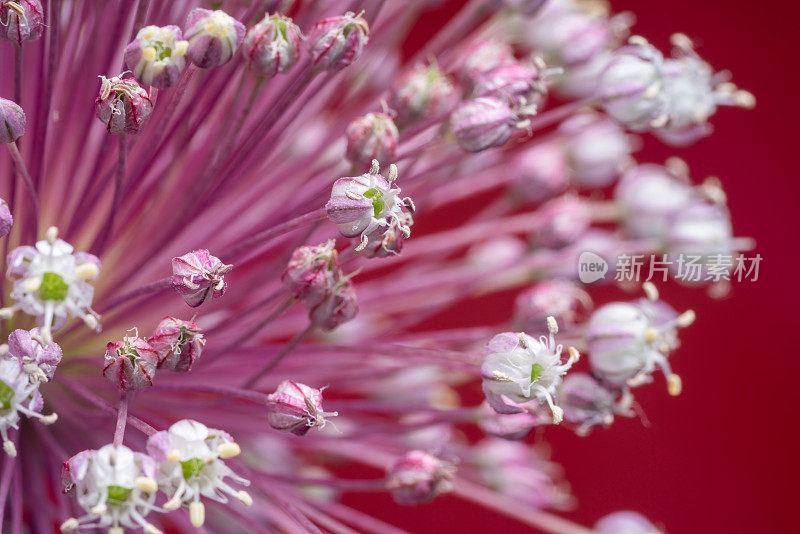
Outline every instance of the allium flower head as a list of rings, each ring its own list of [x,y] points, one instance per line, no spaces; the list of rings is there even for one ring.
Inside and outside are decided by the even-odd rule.
[[[558,424],[563,419],[563,410],[555,404],[556,390],[564,375],[578,358],[576,349],[570,349],[570,356],[566,363],[561,362],[562,345],[556,345],[554,336],[558,329],[554,319],[550,316],[547,321],[549,336],[541,336],[538,340],[526,334],[509,332],[496,335],[487,345],[484,351],[486,355],[481,370],[484,392],[491,406],[500,413],[517,413],[522,411],[521,407],[508,404],[504,398],[516,403],[525,403],[532,400],[546,402],[551,409],[554,423]]]
[[[138,133],[152,113],[153,106],[148,94],[133,77],[126,78],[114,77],[110,79],[100,75],[101,83],[100,93],[95,102],[96,113],[99,119],[107,125],[108,132],[112,134],[129,133]]]
[[[327,70],[338,71],[350,65],[359,58],[369,39],[369,26],[360,14],[348,13],[343,16],[333,17],[317,23],[308,35],[308,39],[311,54],[314,65]]]
[[[67,519],[61,526],[61,531],[66,532],[87,528],[109,528],[109,532],[121,532],[123,528],[143,528],[146,534],[156,534],[162,532],[144,519],[155,508],[156,486],[156,462],[146,454],[135,452],[122,445],[109,444],[97,450],[85,450],[75,455],[64,463],[63,475],[66,485],[65,491],[74,494],[79,504],[87,512],[83,517]]]
[[[295,65],[299,59],[304,39],[299,27],[289,18],[280,14],[265,15],[267,16],[247,31],[242,46],[242,53],[249,66],[256,72],[265,76],[274,76],[280,73],[285,73]]]
[[[187,57],[194,64],[201,68],[209,68],[222,65],[230,61],[242,42],[246,30],[243,24],[221,10],[214,11],[200,8],[196,8],[189,13],[186,20],[184,36],[188,43]]]
[[[134,40],[126,47],[124,59],[127,68],[131,70],[136,78],[141,84],[152,86],[158,89],[164,89],[176,83],[186,64],[185,57],[188,51],[189,43],[183,39],[182,33],[179,27],[172,25],[163,27],[153,26],[148,26],[141,29]]]
[[[44,27],[44,15],[41,0],[1,0],[0,5],[0,39],[13,42],[18,46],[22,46],[25,41],[34,40],[41,38]]]
[[[205,249],[200,249],[172,259],[172,267],[173,273],[171,281],[173,285],[183,297],[187,304],[192,307],[196,307],[214,298],[224,295],[227,285],[224,279],[224,275],[233,268],[233,265],[226,265],[218,258],[212,255]]]
[[[407,453],[396,461],[389,471],[387,477],[387,486],[396,502],[402,505],[416,505],[431,501],[438,495],[450,491],[455,466],[444,461],[429,453],[419,450],[414,450]]]

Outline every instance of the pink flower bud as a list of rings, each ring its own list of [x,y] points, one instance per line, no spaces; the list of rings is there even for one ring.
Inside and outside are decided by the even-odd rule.
[[[462,149],[468,152],[478,152],[504,144],[510,137],[515,125],[515,116],[510,106],[502,100],[492,97],[481,97],[461,103],[451,115],[451,125],[457,142]]]
[[[450,491],[452,487],[451,481],[455,470],[454,466],[422,450],[414,450],[407,453],[396,461],[387,474],[387,487],[391,492],[395,502],[401,505],[419,505],[430,501],[440,494]]]
[[[484,401],[480,406],[478,424],[483,431],[488,435],[511,440],[523,439],[536,427],[552,424],[552,416],[545,410],[509,402],[510,405],[524,409],[520,412],[511,414],[501,414],[495,411],[488,402]],[[534,408],[532,413],[528,408]]]
[[[172,259],[173,275],[171,281],[173,285],[181,294],[189,306],[196,307],[213,298],[224,295],[227,286],[223,276],[234,267],[231,265],[223,264],[219,259],[211,255],[207,249],[200,249]]]
[[[329,294],[340,277],[341,273],[337,260],[337,252],[335,248],[335,240],[331,240],[321,245],[298,247],[294,252],[282,277],[282,281],[295,299],[301,300],[310,308],[322,303]]]
[[[581,435],[586,435],[596,426],[608,426],[613,422],[616,406],[614,393],[605,387],[588,373],[569,373],[558,389],[560,405],[564,411],[564,421],[576,426],[576,434]]]
[[[19,329],[12,332],[8,339],[8,347],[9,353],[22,363],[23,369],[33,381],[46,381],[52,379],[56,369],[62,358],[62,351],[58,344],[54,343],[43,345],[39,335],[39,328],[35,328],[30,331]]]
[[[158,368],[165,368],[178,372],[188,372],[201,354],[206,342],[200,329],[194,321],[185,321],[171,317],[166,317],[160,322],[147,342],[158,355]]]
[[[434,118],[451,110],[458,97],[458,93],[452,82],[437,67],[417,64],[402,75],[390,94],[389,103],[391,107],[397,114],[397,123],[402,127],[424,118]]]
[[[517,177],[515,182],[516,190],[526,198],[534,202],[541,202],[552,198],[566,190],[569,184],[569,177],[567,158],[562,144],[556,141],[535,144],[521,152],[514,160],[513,171]]]
[[[300,56],[303,37],[299,27],[293,23],[292,19],[279,14],[274,14],[265,18],[247,31],[242,47],[242,52],[249,66],[255,71],[265,76],[273,76],[277,74],[286,72],[296,64]]]
[[[311,31],[308,37],[313,64],[318,67],[333,71],[341,70],[357,60],[368,41],[369,35],[369,28],[367,22],[360,16],[349,12],[343,16],[332,17],[317,23]]]
[[[24,41],[40,39],[44,26],[44,17],[42,5],[40,0],[20,0],[10,1],[0,1],[0,39],[15,42],[18,46],[22,46]]]
[[[211,68],[225,64],[231,59],[241,43],[245,34],[245,26],[240,22],[221,10],[213,11],[196,7],[188,15],[185,27],[186,27],[185,38],[189,43],[187,55],[191,62],[201,68]]]
[[[305,435],[309,429],[315,426],[323,427],[326,423],[325,417],[336,416],[337,412],[325,412],[322,407],[322,389],[316,389],[301,383],[285,380],[278,387],[275,392],[267,397],[268,421],[271,427],[282,432],[290,432],[299,436]]]
[[[632,141],[622,128],[615,122],[593,113],[583,113],[574,116],[562,123],[558,130],[567,134],[566,147],[570,166],[576,182],[583,187],[596,188],[608,186],[617,178],[622,168],[630,163],[630,155],[634,148]]]
[[[0,199],[0,238],[5,237],[10,231],[13,225],[13,217],[7,204],[5,200]]]
[[[346,131],[347,145],[346,156],[353,164],[362,169],[370,168],[372,160],[383,162],[390,162],[396,159],[397,145],[399,141],[399,132],[391,117],[384,113],[370,113],[354,120],[348,125]]]
[[[126,337],[121,341],[108,343],[105,355],[105,362],[103,370],[104,376],[122,390],[133,390],[152,386],[153,380],[159,360],[158,353],[142,337]]]
[[[514,62],[515,60],[512,48],[507,43],[495,40],[484,40],[475,43],[466,48],[460,63],[460,78],[466,86],[471,87],[477,82],[481,75],[499,66]]]
[[[24,112],[21,107],[11,100],[0,98],[0,144],[6,144],[14,142],[24,134],[26,130],[26,117]]]
[[[109,79],[101,75],[101,91],[95,102],[96,114],[101,121],[106,124],[108,132],[112,134],[129,133],[138,133],[149,117],[153,109],[152,103],[149,98],[147,91],[139,85],[134,78],[124,78],[114,77]]]
[[[136,37],[127,47],[124,54],[124,60],[127,68],[131,70],[136,78],[141,84],[152,86],[158,89],[164,89],[175,84],[185,67],[185,56],[188,50],[188,42],[184,40],[180,28],[173,25],[161,27],[155,26],[146,26],[139,31]]]
[[[322,302],[310,310],[309,315],[311,322],[324,330],[329,331],[334,329],[340,325],[351,320],[357,315],[358,309],[357,299],[349,280],[342,278],[333,288],[331,294]]]
[[[561,248],[577,240],[584,234],[591,224],[591,213],[585,202],[578,197],[571,195],[566,195],[549,201],[540,208],[541,222],[533,236],[533,241],[538,245],[550,248]]]
[[[546,95],[547,89],[541,78],[540,70],[533,65],[526,65],[516,62],[498,66],[487,72],[480,74],[476,81],[475,92],[476,96],[493,96],[507,99],[519,105],[539,105]]]
[[[544,323],[548,316],[553,316],[563,329],[568,329],[574,327],[584,318],[592,304],[591,296],[574,283],[566,280],[555,279],[541,282],[520,293],[516,299],[515,312],[515,323],[520,330],[534,330]]]

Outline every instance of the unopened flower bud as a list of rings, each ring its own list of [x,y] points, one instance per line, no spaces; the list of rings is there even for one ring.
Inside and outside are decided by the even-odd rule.
[[[458,96],[458,92],[449,78],[436,67],[417,64],[402,75],[391,92],[388,105],[397,113],[397,124],[402,127],[424,118],[435,118],[447,112],[454,106]]]
[[[107,130],[110,134],[131,133],[138,133],[149,117],[153,109],[152,103],[146,90],[132,77],[122,79],[118,77],[108,78],[101,76],[101,91],[95,102],[96,113],[99,119],[107,125]]]
[[[562,66],[582,65],[607,49],[611,40],[611,33],[608,20],[604,17],[597,17],[578,10],[566,10],[559,12],[551,12],[547,14],[536,24],[530,24],[531,30],[525,36],[526,44],[542,53],[549,63]]]
[[[578,197],[573,195],[566,195],[549,201],[539,209],[541,218],[536,230],[532,236],[534,243],[540,246],[551,248],[561,248],[575,241],[583,235],[591,224],[591,213],[586,203]]]
[[[569,184],[569,177],[566,154],[562,144],[556,141],[549,141],[535,144],[519,153],[513,161],[512,171],[516,175],[515,190],[529,200],[535,202],[541,202],[552,198],[564,192]]]
[[[452,487],[451,481],[454,477],[455,469],[453,465],[438,458],[422,450],[414,450],[407,453],[396,461],[387,474],[387,486],[397,504],[410,506],[422,504],[430,501],[440,494],[450,491]]]
[[[43,32],[44,26],[44,17],[42,5],[40,0],[5,0],[0,2],[0,39],[15,42],[18,46],[22,46],[24,41],[39,39]]]
[[[540,327],[546,320],[548,316],[553,316],[561,327],[566,329],[576,326],[583,318],[592,304],[591,296],[573,282],[556,278],[538,283],[518,295],[515,305],[515,323],[521,330],[532,330]]]
[[[537,106],[545,99],[547,88],[541,78],[540,70],[533,65],[527,65],[517,62],[500,65],[489,71],[481,74],[476,80],[475,91],[476,96],[496,97],[512,101],[516,104]]]
[[[644,43],[624,47],[617,50],[601,75],[599,80],[598,93],[603,100],[603,107],[607,114],[626,127],[636,131],[646,131],[662,123],[667,118],[664,114],[665,104],[663,92],[663,55],[651,45]]]
[[[511,63],[515,61],[513,51],[510,45],[504,42],[493,40],[483,40],[475,43],[467,47],[460,62],[460,78],[465,85],[470,88],[475,84],[483,74],[499,66]]]
[[[451,125],[458,144],[462,149],[468,152],[478,152],[504,144],[510,137],[516,121],[514,112],[506,102],[500,99],[492,97],[480,97],[460,104],[451,115]]]
[[[5,237],[10,231],[13,225],[13,217],[7,204],[5,200],[0,199],[0,238]]]
[[[310,309],[309,313],[309,317],[312,323],[324,330],[329,331],[336,328],[340,325],[353,319],[358,314],[358,306],[356,296],[351,284],[348,279],[342,277],[332,289],[326,299],[316,306]]]
[[[189,44],[187,55],[191,62],[201,68],[210,68],[222,65],[230,61],[243,39],[246,30],[243,24],[223,11],[218,10],[214,11],[200,8],[196,8],[189,12],[185,26],[185,37]]]
[[[336,412],[324,412],[322,405],[322,389],[313,388],[301,383],[285,380],[280,384],[275,392],[269,395],[267,399],[268,421],[271,427],[282,432],[289,432],[302,437],[313,427],[318,426],[322,428],[327,423],[325,418],[338,415]]]
[[[349,12],[343,16],[339,16],[326,19],[316,24],[309,34],[308,39],[311,54],[314,66],[328,70],[335,71],[343,69],[358,59],[367,43],[369,36],[369,26],[362,16]]]
[[[582,187],[595,188],[608,186],[617,177],[624,166],[631,160],[630,155],[634,147],[630,138],[618,124],[595,114],[585,113],[574,116],[563,123],[558,130],[567,135],[566,148],[569,165],[576,182]]]
[[[201,354],[206,342],[197,324],[192,320],[186,321],[167,316],[160,322],[147,342],[158,355],[158,368],[165,368],[178,372],[188,372]]]
[[[396,160],[397,145],[399,141],[399,132],[394,122],[390,116],[384,113],[369,113],[352,121],[348,126],[346,130],[347,145],[346,158],[360,169],[370,168],[372,160],[385,161],[392,161]]]
[[[21,107],[11,100],[0,98],[0,144],[8,144],[14,142],[24,134],[26,129],[26,117],[24,112]]]
[[[189,306],[196,307],[211,299],[224,295],[227,285],[223,276],[234,267],[224,264],[206,249],[199,249],[172,259],[173,275],[171,279],[173,287],[179,291]]]
[[[273,76],[277,74],[286,72],[296,64],[300,56],[303,37],[299,27],[288,17],[279,14],[268,15],[247,31],[242,46],[242,52],[249,66],[256,72],[265,76]]]
[[[185,56],[188,50],[188,42],[184,40],[180,28],[173,25],[161,27],[155,26],[146,26],[139,31],[136,37],[126,48],[124,58],[127,68],[131,70],[136,78],[141,84],[152,86],[158,89],[163,89],[175,84],[185,67]]]
[[[575,430],[578,435],[587,435],[591,429],[597,426],[608,426],[613,422],[616,406],[614,393],[605,387],[588,373],[570,373],[564,379],[558,390],[560,406],[564,409],[564,421],[576,426]]]
[[[294,252],[282,277],[282,281],[295,299],[300,300],[310,308],[322,303],[329,294],[340,277],[341,273],[337,260],[337,252],[335,248],[335,240],[331,240],[321,245],[298,247]]]
[[[108,343],[105,355],[105,362],[103,370],[103,375],[121,390],[133,390],[152,386],[153,380],[159,360],[157,352],[142,337],[126,337],[121,341]]]

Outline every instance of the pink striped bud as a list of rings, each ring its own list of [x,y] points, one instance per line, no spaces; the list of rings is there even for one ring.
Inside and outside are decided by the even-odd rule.
[[[353,319],[358,314],[358,306],[356,296],[348,279],[343,277],[339,280],[325,300],[310,310],[309,315],[311,322],[322,329],[328,331],[335,329],[340,325]]]
[[[121,341],[108,343],[105,355],[105,362],[103,370],[103,375],[121,390],[134,390],[152,386],[157,364],[159,360],[157,352],[150,346],[146,340],[137,336],[133,337],[126,337]]]
[[[335,412],[324,412],[322,405],[322,389],[316,389],[301,383],[285,380],[280,384],[275,392],[267,397],[268,421],[271,427],[282,432],[289,432],[302,437],[313,427],[317,426],[321,428],[326,424],[326,417],[339,415]]]
[[[243,24],[223,11],[218,10],[214,11],[195,7],[187,16],[185,37],[189,44],[187,55],[191,62],[201,68],[210,68],[222,65],[230,61],[243,39],[246,30]]]
[[[42,5],[40,0],[0,0],[0,40],[11,41],[22,47],[24,41],[40,39],[44,28],[44,17]]]
[[[14,142],[22,136],[26,130],[26,117],[24,112],[21,107],[11,100],[0,98],[0,144],[8,144]]]
[[[451,115],[451,125],[458,144],[462,149],[468,152],[478,152],[504,144],[510,137],[516,121],[511,107],[503,100],[492,97],[482,97],[463,102]]]
[[[337,252],[335,248],[335,240],[330,240],[322,245],[300,247],[295,250],[282,277],[282,281],[295,299],[301,300],[309,307],[313,307],[323,302],[337,282],[340,277],[341,273],[337,260]]]
[[[372,159],[385,162],[396,160],[397,145],[399,141],[399,132],[392,118],[384,113],[369,113],[354,120],[348,126],[346,130],[347,145],[346,156],[352,163],[361,169],[368,169],[371,165]]]
[[[219,258],[212,256],[207,249],[200,249],[172,259],[173,274],[171,281],[174,288],[179,291],[189,306],[196,307],[211,299],[224,295],[227,285],[223,276],[234,267],[231,265],[223,264]]]
[[[348,12],[343,16],[339,16],[326,19],[316,24],[308,36],[313,64],[320,68],[333,71],[338,71],[348,66],[359,58],[368,41],[369,35],[369,27],[366,21],[359,15]]]
[[[138,133],[149,117],[153,109],[152,103],[146,90],[132,77],[122,79],[118,77],[108,78],[101,76],[101,91],[95,102],[96,114],[101,121],[106,124],[108,133],[112,134],[129,133]]]
[[[395,502],[401,505],[419,505],[430,501],[440,494],[450,491],[452,487],[451,481],[454,475],[455,470],[454,466],[422,450],[414,450],[407,453],[396,461],[387,474],[387,487],[391,492]]]
[[[188,372],[201,354],[206,342],[197,324],[192,320],[186,321],[171,317],[165,317],[156,328],[147,342],[158,354],[158,368],[165,368],[178,372]]]
[[[265,18],[247,31],[242,47],[242,52],[249,66],[258,73],[269,77],[286,72],[296,64],[300,56],[303,37],[299,27],[293,23],[292,19],[279,14],[274,14]]]
[[[517,105],[538,105],[543,101],[547,91],[547,87],[542,80],[541,71],[533,65],[526,65],[516,62],[496,66],[491,70],[480,75],[476,80],[475,95],[480,96],[492,96],[509,99]]]
[[[511,63],[515,61],[513,50],[509,44],[496,40],[483,40],[475,43],[466,48],[460,63],[460,78],[466,86],[472,87],[483,74],[499,66]]]
[[[402,75],[390,95],[389,104],[397,113],[397,122],[401,127],[425,118],[434,118],[451,110],[458,97],[458,93],[452,82],[437,67],[417,64]]]

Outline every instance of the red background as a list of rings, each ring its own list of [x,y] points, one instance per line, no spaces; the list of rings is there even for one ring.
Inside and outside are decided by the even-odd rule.
[[[736,84],[755,93],[759,105],[752,111],[722,109],[712,121],[718,132],[687,149],[671,149],[649,138],[637,156],[642,162],[662,162],[668,156],[679,155],[689,162],[695,181],[712,174],[720,177],[727,192],[737,236],[754,236],[763,259],[759,281],[736,284],[729,298],[713,301],[697,290],[671,289],[666,298],[678,309],[694,308],[699,320],[682,334],[683,345],[671,360],[684,381],[683,395],[671,399],[658,381],[636,393],[652,426],[644,427],[639,420],[618,420],[611,428],[582,439],[559,429],[545,432],[556,460],[562,464],[580,504],[566,516],[587,526],[606,513],[624,508],[640,511],[672,533],[695,532],[798,532],[800,523],[797,501],[798,398],[800,361],[795,349],[800,326],[796,313],[798,290],[798,225],[800,165],[797,40],[800,35],[795,1],[777,0],[748,3],[719,0],[611,0],[613,11],[633,10],[638,18],[634,30],[667,51],[669,34],[679,30],[694,39],[702,56],[718,69],[731,69]],[[448,497],[418,508],[399,508],[383,495],[351,495],[347,501],[413,532],[516,532],[526,530],[517,523]],[[420,35],[440,25],[460,2],[449,2],[420,22]],[[496,309],[475,310],[473,319],[497,317]]]

